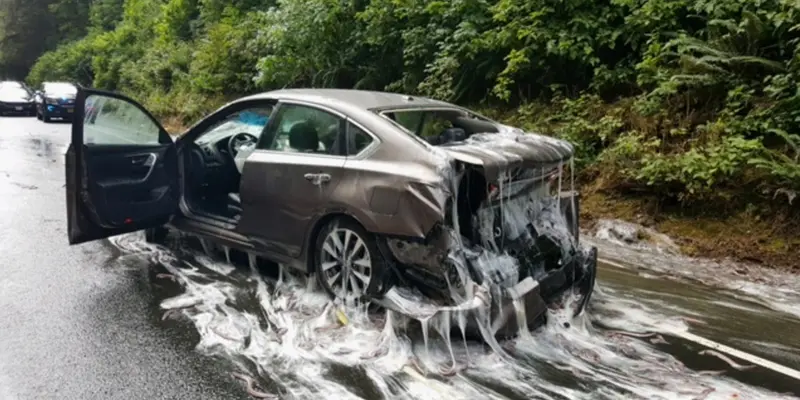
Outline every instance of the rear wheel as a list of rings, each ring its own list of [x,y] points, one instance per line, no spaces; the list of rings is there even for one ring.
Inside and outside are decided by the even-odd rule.
[[[368,300],[368,298],[378,296],[384,292],[390,284],[391,260],[381,249],[376,238],[357,223],[347,218],[337,218],[328,223],[319,233],[316,238],[313,259],[316,276],[319,283],[330,296],[347,302]]]

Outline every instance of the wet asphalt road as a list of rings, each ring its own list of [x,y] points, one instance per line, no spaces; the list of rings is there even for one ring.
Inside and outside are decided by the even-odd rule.
[[[64,153],[69,142],[70,125],[63,123],[46,124],[33,118],[0,117],[0,271],[0,400],[44,398],[73,399],[121,399],[125,398],[172,399],[204,398],[225,399],[248,398],[240,386],[229,377],[229,368],[194,351],[196,333],[161,320],[159,289],[148,268],[125,268],[123,263],[115,261],[113,248],[101,242],[69,247],[66,235]]]
[[[199,336],[193,327],[162,319],[161,301],[178,293],[153,276],[156,269],[134,259],[124,261],[118,258],[119,251],[104,241],[76,246],[67,245],[63,155],[69,142],[70,125],[62,123],[45,124],[33,118],[0,118],[0,236],[0,400],[53,398],[64,399],[244,399],[249,398],[239,383],[230,378],[231,365],[195,351]],[[599,278],[615,297],[640,300],[660,311],[668,310],[706,320],[712,324],[699,328],[702,335],[796,368],[800,368],[800,340],[792,333],[800,330],[800,320],[766,309],[696,285],[647,278],[626,270],[603,269]],[[764,385],[780,392],[796,392],[796,382],[759,370],[731,373],[735,378],[753,385]],[[688,352],[675,347],[662,349],[677,355],[688,364],[697,364],[696,369],[721,368],[718,361],[698,358],[695,348]],[[755,327],[771,324],[769,330]]]

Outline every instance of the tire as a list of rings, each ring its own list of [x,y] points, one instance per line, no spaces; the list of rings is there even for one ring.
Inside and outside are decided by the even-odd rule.
[[[149,243],[158,244],[164,244],[166,240],[166,237],[169,232],[167,228],[161,227],[151,228],[145,229],[145,241]]]
[[[41,114],[38,109],[38,107],[35,112],[36,117],[38,120],[42,120],[42,118]]]
[[[51,118],[50,117],[47,113],[48,112],[43,112],[42,114],[42,118],[44,122],[48,123],[51,122]]]
[[[319,284],[331,298],[342,300],[354,300],[362,302],[381,295],[391,286],[391,272],[393,268],[392,261],[381,248],[376,237],[368,232],[356,222],[347,218],[336,218],[331,221],[320,230],[315,239],[314,251],[311,257],[315,274]],[[352,283],[345,286],[347,291],[343,297],[341,281],[343,271],[348,271],[342,264],[340,248],[344,247],[349,234],[349,240],[345,254],[351,259],[349,272],[357,272],[353,276],[360,291],[352,293]],[[341,246],[337,246],[334,237],[338,238]],[[332,254],[331,250],[339,255]]]

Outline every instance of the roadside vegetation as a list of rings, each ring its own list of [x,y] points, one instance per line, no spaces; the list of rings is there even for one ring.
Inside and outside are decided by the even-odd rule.
[[[800,269],[800,29],[800,3],[793,0],[447,0],[0,0],[0,71],[35,84],[44,80],[65,79],[129,94],[175,126],[185,124],[239,95],[281,87],[313,86],[387,90],[431,96],[480,109],[491,116],[525,128],[565,138],[577,145],[579,174],[585,193],[584,218],[619,217],[648,224],[678,237],[690,253],[733,257]]]

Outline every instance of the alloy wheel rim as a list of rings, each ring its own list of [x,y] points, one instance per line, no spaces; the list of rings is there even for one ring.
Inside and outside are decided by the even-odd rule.
[[[337,298],[357,300],[365,294],[372,278],[371,255],[363,239],[355,232],[346,228],[335,228],[326,237],[320,251],[320,262],[321,276]]]

